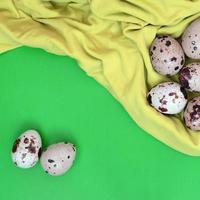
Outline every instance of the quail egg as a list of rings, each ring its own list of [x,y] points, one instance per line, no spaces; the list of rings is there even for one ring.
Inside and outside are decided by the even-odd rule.
[[[11,152],[12,157],[12,161],[13,161],[15,165],[21,168],[30,168],[34,166],[37,162],[40,156],[42,143],[41,140],[41,138],[38,132],[34,130],[28,130],[18,137],[14,143],[12,149],[12,154]]]
[[[185,62],[185,58],[184,53],[179,43],[173,38],[169,36],[159,36],[155,38],[150,48],[150,56],[153,67],[158,73],[162,75],[166,75],[171,76],[177,74],[183,66]]]
[[[62,142],[60,143],[52,144],[44,151],[43,152],[41,156],[41,165],[45,172],[51,175],[56,176],[61,175],[68,171],[71,167],[75,158],[76,154],[76,149],[74,145],[70,143],[66,142]]]
[[[181,87],[178,83],[174,82],[165,82],[157,85],[150,90],[147,96],[147,99],[150,105],[152,106],[158,111],[165,114],[176,114],[181,112],[184,108],[187,102],[187,95],[183,87]]]

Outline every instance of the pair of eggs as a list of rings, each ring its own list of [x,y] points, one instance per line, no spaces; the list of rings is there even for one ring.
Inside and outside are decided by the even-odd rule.
[[[152,88],[147,95],[147,99],[150,105],[151,105],[158,111],[164,114],[178,114],[185,109],[183,116],[186,126],[193,130],[200,130],[200,96],[194,98],[187,103],[187,95],[186,90],[193,92],[200,92],[200,62],[194,62],[183,67],[185,62],[185,57],[184,52],[189,58],[196,59],[200,59],[200,18],[190,24],[185,30],[182,36],[182,40],[181,45],[173,38],[169,36],[158,36],[153,42],[150,48],[150,54],[151,60],[153,67],[156,71],[162,75],[172,76],[180,72],[179,77],[180,84],[173,82],[167,82],[161,83]]]
[[[185,110],[183,116],[184,121],[187,127],[193,130],[200,130],[200,96],[198,96],[194,98],[187,103],[187,94],[184,88],[179,84],[175,82],[165,82],[159,84],[152,88],[148,94],[147,99],[150,105],[151,105],[158,111],[164,114],[177,114],[181,112],[185,107]]]
[[[185,89],[179,84],[175,82],[165,82],[159,84],[151,89],[147,97],[149,104],[153,106],[156,110],[164,114],[176,114],[180,113],[185,107],[185,110],[183,116],[184,121],[187,127],[193,130],[200,130],[200,96],[198,96],[194,98],[187,103],[187,95]]]
[[[12,151],[12,159],[15,165],[21,168],[30,168],[32,167],[40,160],[41,165],[45,172],[51,175],[57,176],[63,174],[68,171],[71,167],[75,158],[76,154],[76,149],[74,145],[70,143],[66,142],[62,142],[50,145],[48,148],[42,151],[42,141],[40,136],[38,132],[34,130],[28,130],[19,136],[16,140],[13,146]]]

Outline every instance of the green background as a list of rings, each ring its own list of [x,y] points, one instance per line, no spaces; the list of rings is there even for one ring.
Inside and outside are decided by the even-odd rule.
[[[80,200],[151,200],[159,199],[166,200],[178,200],[199,199],[200,193],[200,158],[186,156],[164,145],[140,129],[128,115],[119,103],[100,85],[81,70],[76,61],[68,57],[52,55],[42,50],[23,47],[0,55],[0,163],[0,200],[7,200]],[[35,129],[39,131],[43,139],[43,146],[65,140],[77,144],[77,157],[71,170],[63,176],[55,177],[45,174],[38,163],[33,169],[23,170],[15,167],[10,158],[10,153],[14,140],[26,129]]]

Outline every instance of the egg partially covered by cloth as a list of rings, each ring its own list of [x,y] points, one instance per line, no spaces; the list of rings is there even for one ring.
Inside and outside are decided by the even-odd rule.
[[[200,96],[196,97],[189,101],[186,108],[184,112],[184,120],[187,127],[193,130],[200,130]]]
[[[192,92],[200,92],[200,62],[195,62],[187,65],[181,69],[179,77],[180,83],[182,86]]]

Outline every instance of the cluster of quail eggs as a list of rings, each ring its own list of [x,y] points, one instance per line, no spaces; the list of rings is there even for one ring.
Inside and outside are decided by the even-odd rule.
[[[150,105],[154,108],[161,113],[169,115],[177,114],[184,111],[183,116],[183,121],[187,127],[193,130],[200,130],[200,95],[192,99],[188,100],[187,92],[200,92],[200,62],[196,61],[189,64],[185,65],[185,56],[192,59],[200,59],[200,18],[198,18],[189,25],[185,30],[182,36],[181,44],[175,39],[170,36],[166,35],[162,36],[157,36],[152,43],[150,49],[150,56],[152,65],[155,71],[162,75],[169,77],[173,76],[178,74],[179,83],[173,81],[160,83],[152,88],[147,95],[147,99]]]
[[[34,166],[39,160],[40,158],[40,163],[45,172],[51,175],[56,176],[61,175],[68,171],[71,167],[75,158],[76,154],[76,149],[74,145],[70,143],[66,142],[62,142],[54,144],[51,145],[42,151],[42,141],[40,136],[38,132],[34,130],[28,130],[19,136],[14,143],[12,148],[12,152],[11,154],[13,163],[18,167],[23,168],[30,168]]]

